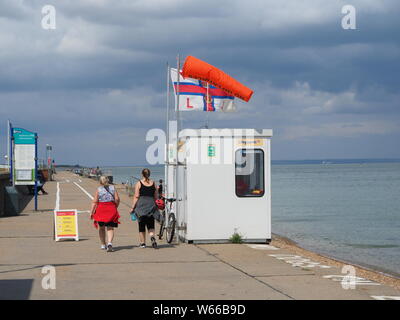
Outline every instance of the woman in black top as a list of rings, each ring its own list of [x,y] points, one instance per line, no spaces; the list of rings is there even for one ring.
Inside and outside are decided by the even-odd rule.
[[[158,199],[158,193],[154,182],[150,178],[150,169],[142,169],[142,179],[136,183],[135,188],[135,192],[133,200],[132,211],[134,211],[138,217],[139,231],[140,245],[141,249],[146,247],[145,240],[146,230],[146,226],[151,239],[153,248],[157,248],[157,244],[154,235],[154,227],[155,223],[153,214],[157,209],[154,201]]]

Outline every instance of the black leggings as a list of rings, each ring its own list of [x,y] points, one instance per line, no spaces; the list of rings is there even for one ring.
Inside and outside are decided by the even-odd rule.
[[[145,232],[147,226],[147,230],[151,230],[155,228],[155,221],[153,216],[143,216],[139,218],[139,232]]]

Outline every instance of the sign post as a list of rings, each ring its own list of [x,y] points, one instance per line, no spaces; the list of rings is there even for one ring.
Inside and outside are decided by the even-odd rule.
[[[13,185],[34,185],[35,203],[35,212],[38,208],[37,199],[37,193],[38,159],[38,154],[37,145],[38,137],[36,133],[20,128],[12,128],[10,125],[11,139],[11,168],[10,168]]]
[[[10,125],[10,120],[7,120],[7,157],[6,155],[7,159],[7,168],[10,172],[10,127],[11,123]]]
[[[54,210],[54,227],[55,241],[59,241],[63,239],[74,239],[75,241],[79,241],[78,224],[78,214],[76,209],[71,210]]]
[[[8,120],[8,138],[9,142],[8,146],[9,146],[8,150],[9,166],[10,180],[13,186],[14,186],[13,173],[13,129],[10,120]]]
[[[34,195],[34,206],[36,212],[38,209],[38,147],[37,140],[38,138],[36,134],[35,137],[35,176]]]

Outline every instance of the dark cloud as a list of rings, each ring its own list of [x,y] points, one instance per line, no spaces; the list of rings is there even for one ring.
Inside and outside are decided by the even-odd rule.
[[[53,143],[61,160],[72,161],[72,154],[79,155],[80,161],[96,162],[96,153],[101,152],[103,146],[111,152],[101,157],[103,163],[127,164],[144,161],[144,139],[147,128],[165,127],[165,66],[167,61],[175,63],[176,55],[194,55],[219,67],[254,89],[255,95],[249,104],[239,103],[239,111],[234,114],[184,114],[184,125],[195,127],[203,125],[207,118],[216,127],[254,127],[275,129],[274,158],[346,157],[352,145],[356,146],[349,154],[360,157],[373,153],[374,147],[359,142],[364,135],[379,146],[379,157],[394,156],[393,145],[400,137],[400,83],[398,79],[400,68],[400,41],[397,35],[400,25],[400,6],[396,0],[379,1],[367,0],[351,1],[357,10],[357,30],[342,30],[341,25],[341,8],[348,2],[340,0],[327,2],[320,0],[282,2],[276,1],[240,1],[236,0],[212,1],[101,0],[61,1],[54,4],[57,11],[57,30],[47,31],[41,28],[41,9],[48,1],[34,0],[0,3],[0,118],[4,124],[9,117],[17,124],[38,130],[42,143]],[[382,139],[390,141],[385,149]]]

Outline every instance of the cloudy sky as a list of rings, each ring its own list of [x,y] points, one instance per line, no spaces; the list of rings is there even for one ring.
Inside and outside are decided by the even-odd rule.
[[[54,156],[58,163],[93,165],[128,165],[145,163],[146,133],[150,128],[165,128],[166,62],[175,63],[176,55],[193,55],[222,69],[254,90],[255,94],[249,103],[238,103],[238,112],[231,114],[209,114],[211,127],[250,128],[274,128],[272,159],[377,158],[400,158],[400,4],[398,0],[281,0],[221,0],[217,1],[164,0],[45,0],[0,0],[0,149],[2,158],[6,151],[6,120],[11,119],[14,125],[39,132],[41,156],[47,143],[54,145]],[[343,30],[342,25],[342,6],[350,4],[356,8],[357,30]],[[42,29],[42,7],[48,4],[54,5],[56,12],[56,30]],[[184,126],[197,128],[205,124],[205,113],[184,114]]]

